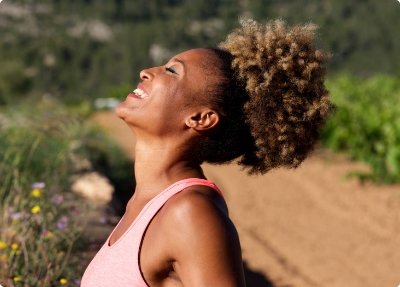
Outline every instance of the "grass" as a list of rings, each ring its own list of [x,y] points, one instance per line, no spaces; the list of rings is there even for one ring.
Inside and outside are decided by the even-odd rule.
[[[79,161],[84,159],[91,163],[86,168],[107,172],[114,181],[120,181],[131,174],[123,171],[127,162],[120,150],[95,128],[85,123],[85,116],[75,110],[67,109],[58,103],[52,101],[38,104],[33,108],[26,106],[10,107],[0,111],[0,195],[0,284],[7,287],[18,286],[79,286],[81,277],[84,270],[79,254],[71,253],[79,243],[80,237],[85,227],[85,216],[90,208],[89,204],[69,190],[72,176],[82,171]]]

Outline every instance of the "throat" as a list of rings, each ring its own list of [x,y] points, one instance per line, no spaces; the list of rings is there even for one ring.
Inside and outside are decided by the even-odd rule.
[[[146,182],[158,182],[164,179],[172,179],[179,178],[183,174],[188,174],[194,177],[204,177],[202,170],[199,165],[194,163],[189,159],[187,157],[187,150],[181,146],[184,146],[183,139],[174,140],[169,138],[162,138],[146,137],[143,139],[144,136],[140,137],[137,134],[137,140],[135,148],[135,177],[138,184]]]
[[[205,179],[203,171],[200,166],[194,166],[190,165],[185,162],[179,162],[169,165],[162,165],[161,163],[155,164],[142,164],[135,162],[135,171],[136,187],[135,194],[139,200],[150,198],[156,195],[174,183],[183,179],[192,178],[200,178]]]

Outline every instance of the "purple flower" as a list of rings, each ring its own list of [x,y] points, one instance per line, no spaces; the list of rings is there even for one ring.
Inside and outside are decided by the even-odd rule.
[[[43,189],[45,187],[45,183],[43,182],[36,182],[32,184],[31,187],[33,189]]]
[[[77,279],[74,281],[76,285],[80,285],[81,284],[81,280]]]
[[[80,215],[81,213],[81,211],[79,209],[75,208],[74,208],[72,212],[77,215]]]
[[[18,212],[11,215],[12,220],[18,220],[22,218],[23,217],[22,213]]]
[[[69,223],[69,218],[65,216],[63,216],[60,218],[60,222],[67,224]]]
[[[66,224],[60,222],[59,221],[56,225],[58,229],[63,230],[66,228]]]
[[[69,218],[65,216],[62,216],[58,221],[56,225],[58,229],[64,230],[67,226],[69,222]]]
[[[99,220],[101,223],[106,224],[107,222],[107,218],[105,217],[100,217]]]
[[[56,195],[52,197],[51,200],[52,203],[58,204],[64,201],[64,197],[61,195]]]

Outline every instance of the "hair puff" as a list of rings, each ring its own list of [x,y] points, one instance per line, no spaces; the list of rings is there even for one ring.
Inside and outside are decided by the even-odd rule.
[[[319,130],[325,122],[333,106],[329,99],[329,93],[326,89],[323,82],[327,71],[322,65],[329,59],[329,55],[315,48],[313,43],[316,26],[312,24],[290,27],[282,20],[269,21],[265,26],[251,20],[242,20],[239,28],[230,33],[224,42],[220,43],[219,48],[228,52],[233,56],[232,66],[239,81],[245,82],[245,88],[250,98],[244,105],[245,120],[254,139],[255,147],[251,152],[247,152],[239,159],[239,164],[250,168],[249,173],[267,173],[271,168],[282,167],[293,168],[298,166],[306,157],[313,148],[319,137]]]

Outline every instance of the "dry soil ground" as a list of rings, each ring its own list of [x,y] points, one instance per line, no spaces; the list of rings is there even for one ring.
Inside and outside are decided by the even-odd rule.
[[[240,236],[249,287],[283,286],[304,287],[397,287],[400,283],[400,186],[378,186],[370,184],[362,184],[354,179],[348,180],[344,178],[348,172],[357,169],[366,169],[363,165],[350,162],[341,156],[333,155],[324,151],[317,151],[296,170],[277,170],[260,177],[249,177],[235,165],[219,166],[204,165],[204,170],[208,178],[216,183],[225,195],[230,211],[230,215],[238,230]],[[124,123],[111,112],[97,113],[93,119],[120,143],[133,160],[134,137]]]

